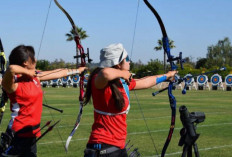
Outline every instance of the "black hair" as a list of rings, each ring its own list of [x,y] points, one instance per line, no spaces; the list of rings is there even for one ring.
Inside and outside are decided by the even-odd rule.
[[[18,65],[23,66],[23,63],[27,61],[28,61],[29,57],[34,64],[35,60],[35,52],[33,47],[31,46],[20,45],[16,47],[11,51],[11,53],[9,57],[9,64],[12,65]]]

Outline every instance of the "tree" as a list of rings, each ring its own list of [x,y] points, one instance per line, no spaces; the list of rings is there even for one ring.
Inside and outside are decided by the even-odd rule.
[[[36,64],[36,69],[38,69],[44,71],[49,69],[49,66],[50,64],[48,60],[38,60]]]
[[[81,28],[80,29],[77,25],[76,28],[77,30],[75,31],[77,31],[80,38],[80,40],[82,40],[88,37],[89,37],[86,33],[86,31]],[[73,28],[70,30],[70,33],[66,33],[65,37],[66,35],[67,37],[67,39],[65,40],[70,41],[74,40],[75,32]]]
[[[192,65],[193,69],[195,67],[196,63],[193,61],[194,57],[190,56],[189,57],[185,57],[184,60],[185,60],[185,64],[187,64]],[[179,60],[178,63],[179,65]]]
[[[158,46],[154,47],[155,50],[158,51],[163,49],[163,42],[160,38],[157,42]],[[174,45],[174,41],[170,39],[169,38],[169,43],[170,49],[177,47]],[[164,51],[164,73],[166,73],[166,55]]]
[[[147,65],[142,65],[142,64],[134,71],[136,73],[136,77],[139,78],[147,76],[149,76],[161,73],[160,70],[161,70],[163,65],[162,64],[157,58],[157,60],[153,60],[151,59],[148,63]]]
[[[216,66],[220,67],[225,66],[227,65],[232,66],[232,48],[231,43],[228,37],[226,37],[222,40],[219,40],[217,44],[215,45],[209,46],[207,50],[208,50],[207,57],[207,68],[212,68],[210,67]]]
[[[196,69],[205,68],[207,64],[207,59],[205,58],[201,58],[197,60],[199,61],[196,62],[196,66],[195,67]]]

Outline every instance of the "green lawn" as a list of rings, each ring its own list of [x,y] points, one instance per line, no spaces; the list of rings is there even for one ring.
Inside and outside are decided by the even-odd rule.
[[[166,152],[169,156],[176,157],[181,156],[182,147],[178,146],[178,142],[180,138],[179,132],[182,126],[179,116],[179,107],[185,104],[190,112],[196,112],[198,111],[205,112],[206,118],[204,122],[197,125],[197,132],[201,134],[197,142],[200,154],[201,157],[229,157],[232,153],[232,108],[232,92],[224,91],[187,91],[187,95],[182,95],[180,89],[172,92],[176,97],[177,103],[176,124],[172,139]],[[93,108],[91,103],[84,107],[84,111],[80,126],[79,126],[70,143],[68,154],[65,153],[64,145],[67,138],[71,131],[76,120],[79,108],[79,103],[78,99],[79,93],[79,88],[44,88],[47,104],[64,110],[63,114],[44,107],[41,124],[42,126],[48,121],[53,119],[56,121],[61,120],[55,129],[54,129],[38,142],[38,157],[79,157],[83,156],[83,152],[89,136],[93,119]],[[165,92],[155,97],[151,96],[153,89],[144,90],[135,91],[140,104],[158,152],[160,155],[168,133],[170,124],[171,112],[168,99],[167,92]],[[131,93],[131,108],[128,117],[128,136],[127,140],[130,140],[130,145],[134,144],[134,148],[138,147],[142,157],[149,156],[156,156],[156,152],[139,108],[137,100],[133,91]],[[9,109],[7,109],[0,127],[0,131],[4,131],[9,120]]]

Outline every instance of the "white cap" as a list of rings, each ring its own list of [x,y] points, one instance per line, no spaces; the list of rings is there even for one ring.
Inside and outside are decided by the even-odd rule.
[[[100,55],[100,63],[99,67],[103,68],[107,67],[111,67],[115,65],[117,65],[121,62],[126,58],[128,54],[126,50],[124,49],[122,44],[120,43],[116,43],[118,44],[112,44],[102,49],[101,48]]]

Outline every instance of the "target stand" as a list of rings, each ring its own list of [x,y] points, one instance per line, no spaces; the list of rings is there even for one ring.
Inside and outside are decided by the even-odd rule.
[[[48,89],[50,84],[49,81],[41,81],[41,86],[44,88],[48,87]]]
[[[232,74],[228,74],[230,75],[227,75],[225,79],[226,89],[227,91],[231,91],[232,85]]]
[[[197,77],[198,89],[199,90],[207,89],[207,87],[210,92],[210,87],[208,81],[208,77],[205,75],[200,75]]]
[[[223,87],[222,77],[218,74],[214,74],[213,76],[212,74],[211,80],[212,86],[212,90],[222,89],[224,92],[224,85]]]
[[[61,84],[61,80],[59,79],[55,79],[50,81],[52,82],[50,83],[52,87],[56,88],[54,87],[57,87],[58,89]]]
[[[194,77],[193,78],[191,74],[187,74],[187,76],[186,74],[184,78],[186,78],[186,83],[185,81],[186,85],[186,90],[191,90],[193,87],[196,91],[197,89],[197,88]]]

